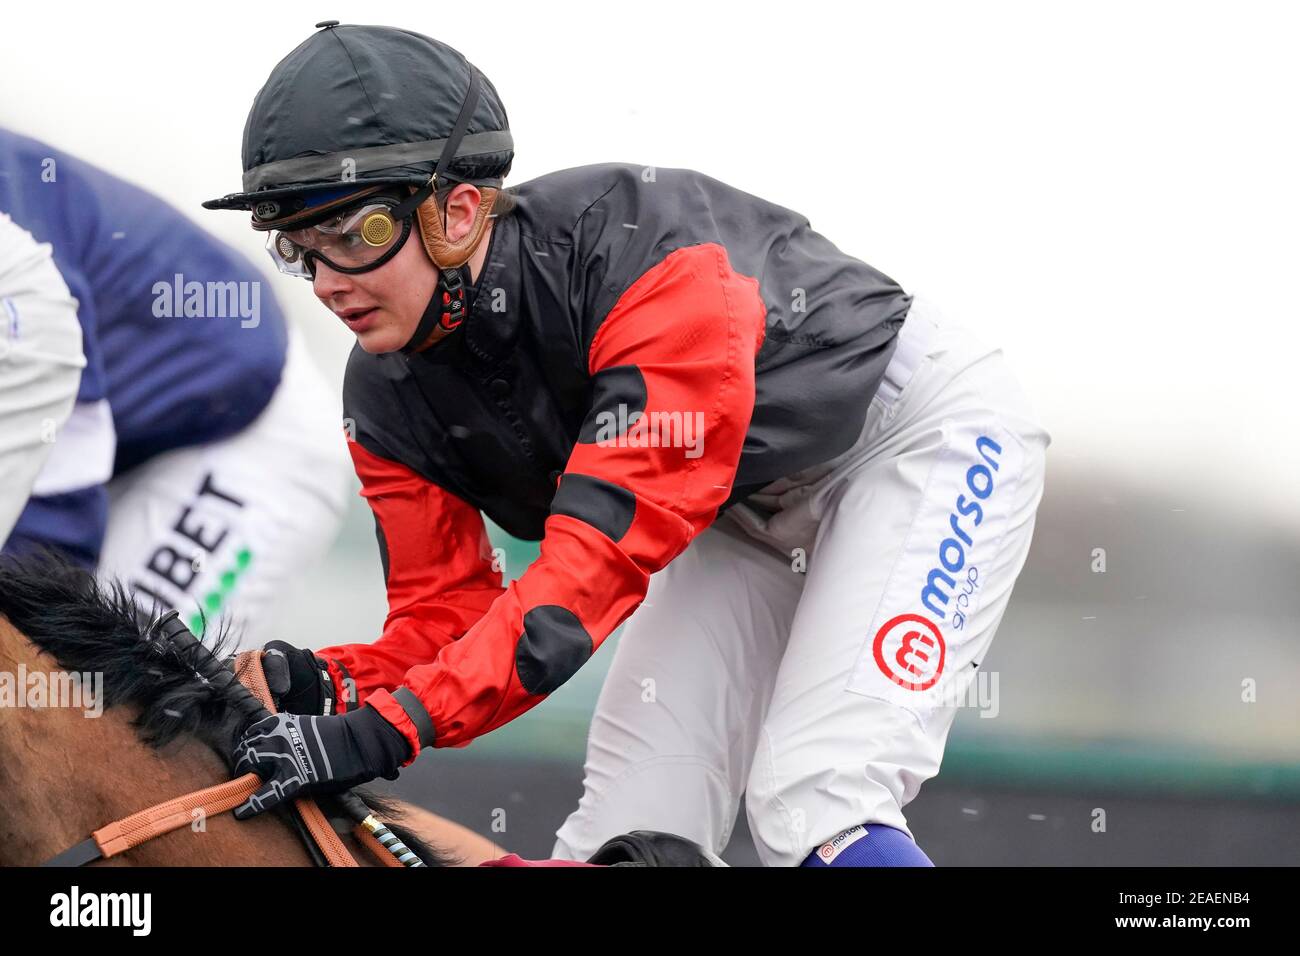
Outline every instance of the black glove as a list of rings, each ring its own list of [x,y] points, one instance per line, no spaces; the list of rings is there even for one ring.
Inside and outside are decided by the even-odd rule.
[[[334,687],[325,662],[309,650],[301,649],[279,640],[267,643],[263,650],[262,665],[269,689],[279,711],[288,713],[325,716],[337,713]]]
[[[400,766],[410,757],[410,747],[404,735],[368,705],[340,716],[319,717],[279,713],[250,725],[232,751],[235,776],[254,771],[265,780],[264,785],[234,811],[235,818],[245,820],[303,792],[327,793],[341,791],[379,777],[395,780]]]

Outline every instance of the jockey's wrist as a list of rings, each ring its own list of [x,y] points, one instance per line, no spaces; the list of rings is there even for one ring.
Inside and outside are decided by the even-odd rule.
[[[404,734],[390,723],[374,708],[367,704],[359,708],[341,715],[337,719],[345,722],[367,766],[379,775],[389,780],[397,778],[399,768],[411,758],[411,748]]]
[[[403,735],[408,744],[408,763],[413,761],[424,748],[434,746],[435,740],[435,731],[430,715],[417,695],[406,686],[399,686],[391,692],[381,687],[367,696],[366,705],[371,707]]]

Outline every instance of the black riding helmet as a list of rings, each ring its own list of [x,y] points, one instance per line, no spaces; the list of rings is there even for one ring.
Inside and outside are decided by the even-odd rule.
[[[251,210],[256,229],[292,229],[318,220],[332,204],[351,205],[348,186],[363,192],[377,186],[405,186],[417,189],[402,206],[417,215],[424,247],[441,274],[438,287],[406,350],[421,348],[457,327],[464,313],[464,266],[481,240],[489,212],[514,158],[507,113],[491,83],[454,48],[419,33],[382,26],[340,25],[335,20],[317,24],[319,30],[278,63],[255,99],[245,126],[242,153],[244,190],[202,203],[205,208]],[[443,218],[434,199],[435,190],[463,182],[479,186],[484,197],[471,233],[454,244],[445,239]]]

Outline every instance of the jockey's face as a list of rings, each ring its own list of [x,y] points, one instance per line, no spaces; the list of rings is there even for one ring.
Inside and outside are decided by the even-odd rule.
[[[437,271],[418,238],[418,225],[413,224],[413,234],[393,258],[378,268],[367,272],[352,274],[336,272],[323,262],[316,263],[313,292],[355,335],[363,350],[370,353],[392,352],[404,346],[412,336],[437,284]]]
[[[363,350],[370,353],[393,352],[405,346],[415,332],[421,318],[437,287],[438,272],[422,245],[418,222],[412,222],[412,234],[395,256],[377,269],[355,274],[338,273],[323,262],[316,263],[313,292],[355,335]],[[460,184],[448,196],[446,233],[453,242],[471,231],[480,196],[474,185]],[[492,228],[490,220],[469,262],[472,279],[476,280],[483,265]]]

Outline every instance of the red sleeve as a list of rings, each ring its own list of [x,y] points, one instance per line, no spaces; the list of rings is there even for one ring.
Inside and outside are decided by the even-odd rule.
[[[342,709],[354,709],[379,689],[394,690],[412,666],[434,660],[441,649],[467,632],[503,591],[500,571],[494,570],[490,543],[479,511],[468,504],[404,466],[372,454],[355,440],[348,443],[362,487],[361,493],[373,511],[385,572],[389,611],[381,637],[373,643],[341,645],[316,651],[328,663]],[[349,681],[356,694],[349,693]]]
[[[409,669],[395,698],[380,690],[370,700],[414,745],[462,746],[530,709],[566,681],[641,603],[651,576],[684,550],[694,536],[711,524],[730,492],[753,409],[755,357],[763,338],[765,312],[756,280],[733,272],[723,247],[711,243],[676,250],[639,278],[614,305],[592,341],[587,360],[596,398],[557,489],[538,558],[462,638],[443,647],[435,660]],[[664,435],[678,438],[676,447],[662,445]],[[633,425],[617,435],[619,421]],[[681,447],[693,433],[695,446]]]

